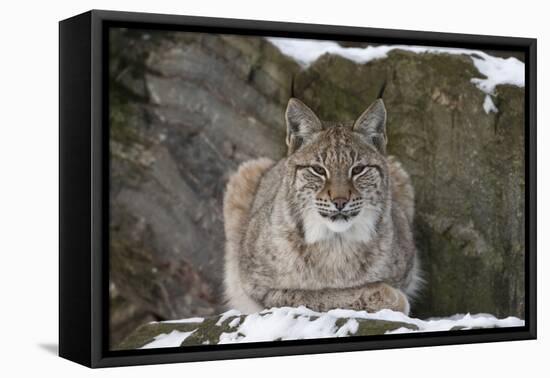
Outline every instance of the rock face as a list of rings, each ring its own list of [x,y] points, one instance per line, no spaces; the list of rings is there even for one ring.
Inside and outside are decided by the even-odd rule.
[[[467,56],[439,54],[418,54],[396,50],[385,58],[360,65],[335,55],[325,55],[304,69],[262,38],[123,30],[111,30],[110,81],[111,163],[111,315],[112,345],[116,344],[132,329],[148,321],[210,315],[222,312],[223,233],[222,200],[224,187],[230,173],[243,161],[262,156],[278,159],[285,155],[284,109],[291,94],[303,100],[325,120],[353,120],[382,92],[388,111],[388,151],[399,158],[412,177],[416,193],[415,236],[422,263],[426,284],[412,310],[415,316],[442,316],[462,312],[481,312],[524,317],[524,168],[524,88],[499,85],[493,98],[499,113],[486,113],[482,107],[485,95],[469,80],[481,76]]]

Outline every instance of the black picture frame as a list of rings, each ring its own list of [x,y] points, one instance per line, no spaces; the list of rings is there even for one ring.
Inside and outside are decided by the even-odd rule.
[[[536,39],[335,26],[214,18],[94,10],[59,22],[59,159],[59,213],[59,356],[90,367],[100,367],[288,355],[503,341],[535,339],[537,334],[536,297]],[[525,270],[526,286],[525,315],[526,325],[522,327],[469,330],[361,337],[226,345],[199,346],[145,350],[110,351],[108,347],[108,252],[109,196],[108,115],[107,30],[110,26],[252,35],[263,35],[357,41],[367,39],[372,42],[522,51],[525,55],[526,79],[525,147],[526,207],[526,253]]]

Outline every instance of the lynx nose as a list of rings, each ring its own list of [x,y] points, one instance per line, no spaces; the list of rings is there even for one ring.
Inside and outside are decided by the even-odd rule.
[[[332,199],[333,204],[336,206],[337,210],[341,211],[345,207],[348,202],[348,200],[347,198],[339,197],[340,198],[336,198]]]

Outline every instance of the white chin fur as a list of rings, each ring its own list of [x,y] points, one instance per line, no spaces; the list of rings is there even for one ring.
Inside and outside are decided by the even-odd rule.
[[[341,221],[343,220],[334,221],[326,220],[326,224],[329,230],[336,233],[341,233],[346,231],[350,229],[353,223],[350,219],[350,221]]]
[[[355,242],[368,242],[372,237],[375,232],[375,228],[376,220],[378,216],[376,212],[362,210],[359,215],[347,222],[340,220],[333,222],[320,216],[317,211],[310,211],[306,213],[304,218],[305,238],[306,243],[311,244],[322,241],[328,241],[336,237]]]

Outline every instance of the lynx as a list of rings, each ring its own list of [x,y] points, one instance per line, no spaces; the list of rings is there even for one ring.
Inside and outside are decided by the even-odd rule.
[[[225,262],[225,291],[229,306],[245,313],[256,312],[264,308],[302,305],[317,311],[344,308],[374,312],[385,308],[409,314],[409,301],[420,281],[417,257],[411,229],[414,210],[414,194],[408,175],[396,159],[386,155],[386,110],[382,100],[378,99],[354,122],[323,122],[309,107],[293,97],[287,105],[286,116],[288,156],[277,162],[264,158],[243,163],[229,180],[224,199],[224,212],[226,243]]]

